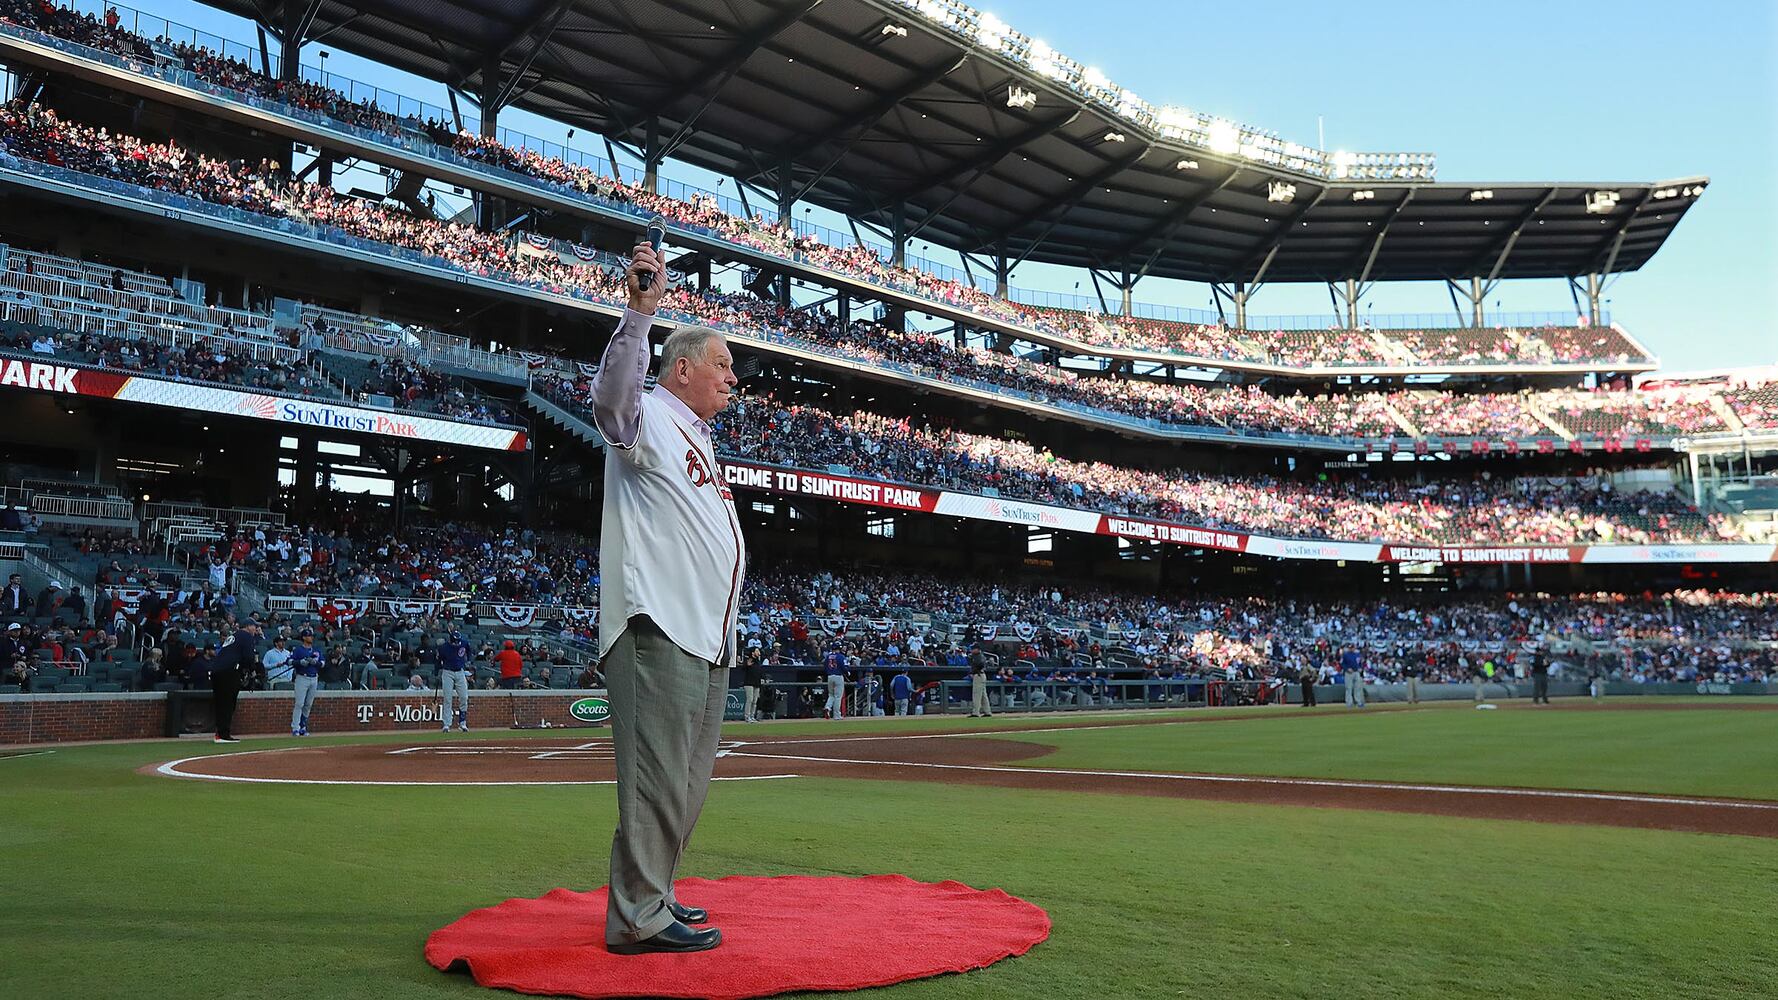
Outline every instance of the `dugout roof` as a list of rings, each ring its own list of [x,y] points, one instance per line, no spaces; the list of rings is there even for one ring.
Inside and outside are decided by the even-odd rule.
[[[206,0],[216,7],[274,26],[313,9],[305,37],[526,109],[643,149],[653,136],[666,155],[833,209],[889,231],[899,202],[910,238],[989,255],[1211,282],[1563,277],[1638,269],[1653,256],[1707,183],[1703,177],[1648,183],[1429,183],[1332,181],[1205,151],[1139,128],[1108,109],[885,0]],[[1587,198],[1598,190],[1617,193],[1609,212],[1588,212]],[[1006,95],[1014,84],[1036,95],[1033,107],[1009,108]],[[1267,200],[1276,180],[1296,186],[1290,201]]]

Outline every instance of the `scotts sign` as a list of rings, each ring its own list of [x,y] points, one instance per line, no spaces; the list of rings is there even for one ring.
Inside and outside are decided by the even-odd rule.
[[[589,697],[580,699],[570,704],[567,711],[571,717],[579,721],[591,723],[603,723],[609,716],[610,710],[607,698]]]

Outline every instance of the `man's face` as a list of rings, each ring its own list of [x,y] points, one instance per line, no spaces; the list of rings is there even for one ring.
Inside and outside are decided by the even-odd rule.
[[[724,340],[715,337],[706,343],[703,361],[695,361],[690,358],[678,358],[670,375],[669,388],[702,420],[708,420],[727,406],[731,398],[732,388],[738,383],[733,371],[732,355]]]

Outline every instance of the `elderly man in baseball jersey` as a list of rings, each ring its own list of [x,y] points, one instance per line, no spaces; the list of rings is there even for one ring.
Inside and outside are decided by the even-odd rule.
[[[735,381],[732,357],[721,334],[703,327],[681,327],[665,338],[655,390],[644,392],[652,317],[667,281],[656,251],[645,242],[637,247],[626,278],[630,303],[602,358],[592,389],[595,423],[607,442],[601,546],[600,651],[611,703],[619,817],[611,853],[606,939],[608,950],[619,954],[702,951],[720,944],[720,930],[691,927],[708,919],[706,912],[681,905],[673,895],[674,874],[704,804],[726,702],[745,553],[733,499],[715,460],[709,421],[728,404]]]

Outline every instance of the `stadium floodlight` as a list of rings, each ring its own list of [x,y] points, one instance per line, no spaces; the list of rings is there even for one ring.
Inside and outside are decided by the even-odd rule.
[[[1475,202],[1487,200],[1491,200],[1494,196],[1494,192],[1490,189],[1480,189],[1476,190],[1472,190],[1469,195],[1469,200]]]
[[[1024,110],[1028,110],[1036,105],[1036,95],[1034,91],[1027,90],[1015,84],[1009,87],[1006,103],[1007,107]]]
[[[1199,162],[1193,159],[1179,159],[1175,165],[1175,169],[1181,171],[1199,169]]]
[[[1596,190],[1588,193],[1585,198],[1585,205],[1587,214],[1608,214],[1614,211],[1621,197],[1619,192],[1614,190]]]
[[[905,26],[893,24],[885,24],[881,30],[880,34],[884,36],[893,36],[905,38],[908,33]]]
[[[1297,190],[1296,185],[1282,181],[1269,181],[1267,185],[1267,202],[1287,203],[1293,201]]]
[[[1211,120],[1207,132],[1207,146],[1211,151],[1225,155],[1232,155],[1239,149],[1241,136],[1239,126],[1224,119],[1216,118]]]
[[[1347,177],[1357,160],[1355,154],[1343,150],[1334,152],[1331,159],[1332,167],[1332,176],[1337,179]]]
[[[1356,190],[1351,193],[1351,197],[1354,202],[1363,201],[1374,200],[1375,196],[1375,191],[1370,189],[1365,189],[1361,190]]]
[[[1087,67],[1082,74],[1083,83],[1090,87],[1103,90],[1111,89],[1112,85],[1110,80],[1102,71],[1095,67]]]
[[[1113,142],[1122,143],[1127,141],[1127,137],[1123,132],[1111,131],[1104,136],[1103,141],[1108,142]]]

